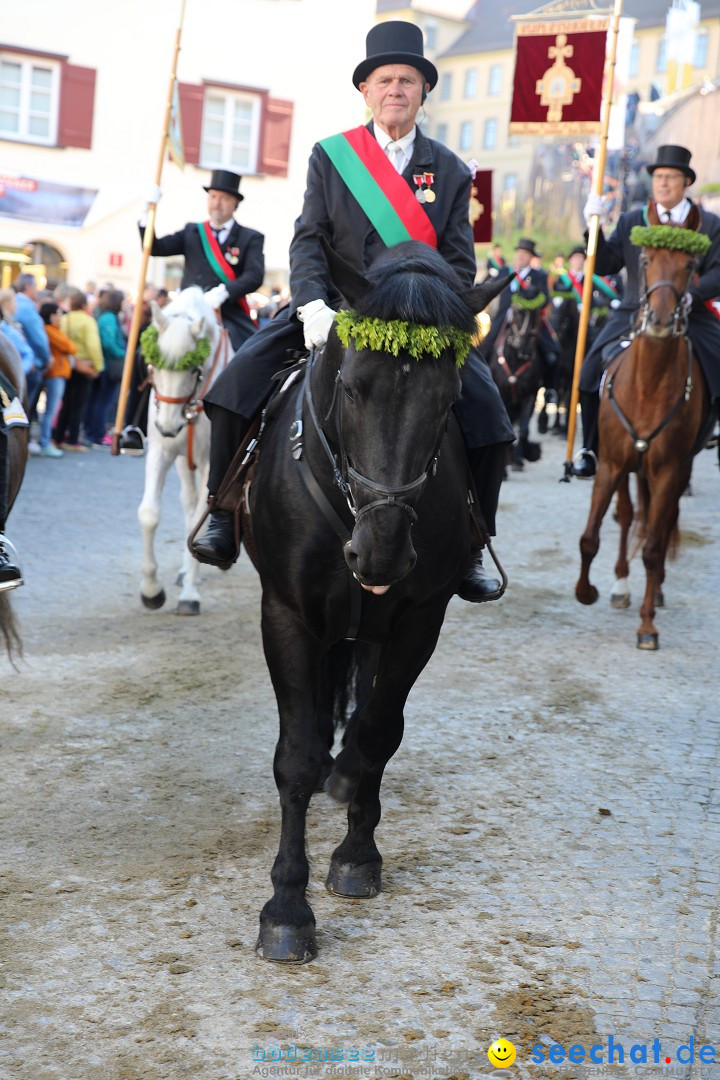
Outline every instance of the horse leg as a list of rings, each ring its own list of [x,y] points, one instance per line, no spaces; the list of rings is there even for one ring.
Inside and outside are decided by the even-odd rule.
[[[424,610],[416,608],[396,628],[392,638],[382,648],[370,698],[366,706],[357,714],[352,737],[336,760],[335,769],[340,776],[356,777],[348,809],[348,832],[332,856],[326,886],[331,893],[349,898],[370,898],[380,892],[382,859],[375,842],[374,833],[381,816],[380,788],[385,766],[401,744],[404,727],[404,705],[410,690],[433,653],[444,617],[445,603],[435,603]]]
[[[589,572],[591,564],[599,548],[601,525],[610,503],[613,494],[620,480],[620,470],[612,471],[610,465],[601,460],[594,480],[590,511],[585,530],[580,539],[581,571],[574,591],[578,602],[588,605],[595,603],[598,598],[598,590],[590,583]]]
[[[207,505],[207,465],[198,477],[199,470],[192,471],[188,466],[187,455],[176,458],[176,465],[181,483],[181,498],[185,521],[184,535],[188,536]],[[182,549],[182,562],[176,581],[182,588],[175,611],[177,615],[199,615],[201,605],[197,582],[200,571],[200,564],[192,557],[187,544],[183,540]]]
[[[629,476],[625,474],[618,489],[617,510],[617,519],[620,526],[620,537],[618,557],[614,570],[616,579],[611,594],[611,606],[615,609],[624,609],[629,607],[631,601],[628,580],[629,574],[628,551],[628,537],[634,514],[632,502],[629,491]]]
[[[160,518],[160,504],[166,476],[172,460],[162,452],[162,444],[150,436],[148,453],[145,466],[145,484],[143,498],[137,512],[143,535],[143,553],[141,591],[141,598],[144,606],[151,609],[157,609],[163,606],[166,598],[165,591],[157,577],[157,563],[154,550],[154,538]]]
[[[274,774],[281,804],[281,833],[278,851],[271,874],[275,892],[260,913],[260,930],[255,952],[262,958],[287,963],[305,963],[317,955],[314,914],[305,897],[309,871],[305,847],[305,821],[311,795],[317,788],[328,747],[318,730],[315,674],[318,670],[322,654],[321,645],[305,628],[295,614],[279,603],[266,588],[262,602],[262,632],[265,655],[277,699],[280,729],[274,760]]]
[[[646,575],[646,588],[643,603],[640,610],[641,622],[637,632],[637,648],[653,652],[659,648],[659,635],[654,622],[657,595],[662,596],[662,584],[664,580],[666,555],[669,542],[677,523],[679,510],[679,500],[689,477],[672,469],[667,469],[662,477],[657,477],[651,489],[647,511],[647,536],[642,552]]]

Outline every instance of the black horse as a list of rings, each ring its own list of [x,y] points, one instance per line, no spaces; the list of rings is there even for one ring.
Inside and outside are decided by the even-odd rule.
[[[376,896],[381,884],[381,858],[373,836],[381,814],[379,791],[384,768],[401,743],[405,699],[433,653],[448,604],[467,569],[473,532],[464,445],[451,409],[461,390],[457,365],[475,332],[475,316],[506,282],[463,289],[456,274],[435,250],[413,241],[392,247],[364,278],[328,249],[326,253],[334,282],[353,310],[344,326],[340,315],[323,352],[313,354],[300,378],[276,397],[267,410],[259,455],[250,488],[244,535],[262,582],[262,637],[281,722],[273,767],[282,810],[281,842],[272,872],[274,895],[262,909],[257,953],[270,961],[303,962],[316,956],[315,917],[304,895],[309,875],[305,847],[305,819],[310,798],[326,777],[329,793],[349,803],[347,836],[333,854],[327,884],[330,893],[357,898]],[[339,755],[332,762],[333,719],[342,723],[354,708]]]
[[[539,443],[529,440],[529,427],[538,391],[542,383],[541,363],[537,346],[541,323],[540,310],[513,305],[511,309],[511,317],[504,336],[501,334],[489,358],[490,369],[508,413],[511,422],[518,432],[518,439],[509,450],[512,468],[518,470],[524,468],[524,461],[538,461],[541,452]]]
[[[555,395],[557,407],[555,420],[550,431],[559,435],[566,433],[579,323],[579,311],[577,302],[572,295],[554,296],[548,320],[556,337],[558,357],[555,376]],[[538,428],[541,434],[548,430],[547,405],[546,399],[538,416]]]
[[[28,426],[15,426],[0,430],[0,439],[5,440],[5,450],[7,457],[7,513],[12,508],[24,476],[28,452]],[[8,399],[19,398],[25,405],[25,378],[20,357],[12,344],[0,333],[0,385]],[[0,591],[0,631],[11,662],[15,653],[22,654],[22,646],[8,591]],[[5,483],[5,478],[0,475],[0,484]],[[0,530],[3,524],[0,516]]]

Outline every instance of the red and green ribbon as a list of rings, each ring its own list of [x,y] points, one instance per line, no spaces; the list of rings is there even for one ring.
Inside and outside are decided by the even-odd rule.
[[[390,247],[407,240],[418,240],[437,248],[436,233],[426,213],[413,194],[410,187],[389,161],[375,138],[364,125],[354,129],[321,140],[320,144],[340,176],[386,245]]]
[[[208,221],[196,224],[205,255],[213,270],[226,286],[230,284],[236,280],[235,272],[226,260],[218,242],[217,238]],[[249,308],[246,298],[242,296],[237,298],[238,305],[249,315]]]

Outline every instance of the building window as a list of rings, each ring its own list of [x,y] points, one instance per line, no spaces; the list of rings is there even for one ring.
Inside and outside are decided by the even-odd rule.
[[[667,45],[666,38],[663,36],[658,45],[656,68],[657,73],[665,73],[667,70]]]
[[[696,34],[693,62],[693,66],[701,69],[706,67],[707,59],[709,36],[707,30],[703,29],[699,29]]]
[[[488,92],[488,96],[500,96],[502,87],[502,64],[492,64],[489,71]]]
[[[447,123],[439,123],[436,127],[435,137],[437,141],[446,144],[447,142],[448,131],[448,127]]]
[[[472,121],[466,121],[461,123],[460,131],[459,150],[468,150],[471,148],[473,139],[473,125]]]
[[[493,118],[489,118],[485,121],[483,137],[483,149],[492,149],[496,147],[497,143],[497,119]]]
[[[252,173],[257,171],[258,147],[261,105],[261,95],[208,88],[204,98],[200,163],[203,167],[210,168],[222,167],[231,170]]]
[[[521,137],[517,135],[509,135],[507,141],[507,145],[509,149],[515,149],[521,146]]]
[[[49,61],[6,54],[0,60],[0,137],[48,145],[56,145],[60,81],[60,65]]]
[[[477,69],[473,68],[474,69],[468,69],[465,74],[464,93],[464,98],[475,98],[477,91]]]
[[[636,40],[632,42],[629,63],[629,77],[637,77],[639,66],[639,59],[640,45],[639,41]]]
[[[518,177],[517,173],[509,173],[504,175],[503,184],[503,192],[508,193],[516,191],[518,186]]]
[[[442,73],[440,84],[440,100],[445,101],[450,99],[452,95],[452,73],[448,72]]]
[[[438,30],[437,23],[433,20],[428,19],[425,23],[424,31],[425,35],[425,47],[428,52],[434,52],[437,48],[437,38]]]

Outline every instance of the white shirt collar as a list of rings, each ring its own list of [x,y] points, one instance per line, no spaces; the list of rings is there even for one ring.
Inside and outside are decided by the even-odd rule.
[[[398,140],[392,140],[388,133],[383,130],[375,121],[373,125],[375,137],[382,150],[387,154],[387,149],[390,144],[399,147],[402,152],[400,156],[400,160],[402,164],[400,171],[402,171],[409,161],[412,155],[412,150],[416,135],[416,126]]]
[[[658,215],[662,224],[665,215],[669,212],[673,224],[682,224],[686,219],[690,211],[692,204],[686,196],[682,201],[675,206],[669,211],[660,204],[656,204]]]

